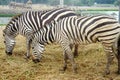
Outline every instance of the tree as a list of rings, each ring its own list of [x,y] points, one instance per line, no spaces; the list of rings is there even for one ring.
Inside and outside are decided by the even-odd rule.
[[[59,5],[60,0],[48,0],[48,4],[53,5]]]
[[[80,6],[90,6],[94,4],[94,0],[64,0],[65,5]]]
[[[120,2],[120,0],[116,0],[114,3],[115,6],[119,6]]]
[[[99,4],[112,4],[117,0],[95,0],[95,2],[97,2]]]
[[[10,2],[8,0],[0,0],[0,5],[6,5]]]
[[[90,6],[94,4],[94,0],[81,0],[84,5],[89,6]]]

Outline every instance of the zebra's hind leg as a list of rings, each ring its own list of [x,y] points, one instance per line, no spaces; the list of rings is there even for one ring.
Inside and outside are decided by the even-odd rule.
[[[119,36],[117,44],[117,53],[118,65],[118,69],[117,73],[120,74],[120,36]]]
[[[73,71],[75,73],[77,73],[77,69],[76,64],[74,60],[74,57],[71,51],[72,50],[66,50],[66,55],[67,53],[68,58],[70,61],[72,65]]]
[[[78,44],[75,44],[75,47],[73,55],[74,53],[74,57],[78,57]]]
[[[76,64],[74,60],[74,57],[71,50],[67,49],[69,50],[65,50],[64,57],[64,62],[63,71],[65,71],[67,67],[67,59],[69,59],[72,65],[73,71],[75,73],[77,73],[77,69]]]
[[[118,63],[118,72],[116,73],[120,74],[120,51],[118,49],[118,57],[117,55]]]
[[[118,44],[117,55],[118,65],[118,69],[117,73],[120,74],[120,44]]]
[[[107,52],[106,54],[107,58],[107,62],[105,71],[105,75],[111,74],[110,73],[110,69],[109,69],[112,62],[114,58],[113,52]]]

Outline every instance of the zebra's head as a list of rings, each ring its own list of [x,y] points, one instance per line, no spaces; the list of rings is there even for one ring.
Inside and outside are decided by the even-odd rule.
[[[33,40],[32,43],[32,58],[33,62],[38,63],[36,62],[40,62],[40,60],[41,60],[44,49],[44,44],[37,42]]]
[[[12,55],[12,52],[14,48],[15,44],[15,38],[18,34],[19,28],[18,21],[20,17],[22,14],[21,14],[14,16],[6,26],[6,27],[3,31],[4,42],[5,44],[5,50],[6,54],[11,55]]]
[[[12,55],[12,52],[14,48],[15,44],[15,39],[13,35],[7,34],[7,30],[3,30],[3,34],[5,47],[5,51],[7,55]]]

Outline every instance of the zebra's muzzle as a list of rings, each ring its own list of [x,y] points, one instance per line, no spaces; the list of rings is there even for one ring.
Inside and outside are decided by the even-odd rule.
[[[4,52],[8,55],[12,55],[12,52],[8,52],[6,51]]]
[[[33,59],[33,62],[36,63],[40,62],[40,60],[38,59]]]

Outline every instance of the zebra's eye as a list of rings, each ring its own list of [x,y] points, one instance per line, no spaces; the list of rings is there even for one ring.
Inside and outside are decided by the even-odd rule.
[[[31,48],[34,49],[34,47]]]
[[[6,41],[3,42],[6,43]]]
[[[5,36],[5,34],[2,35]]]

